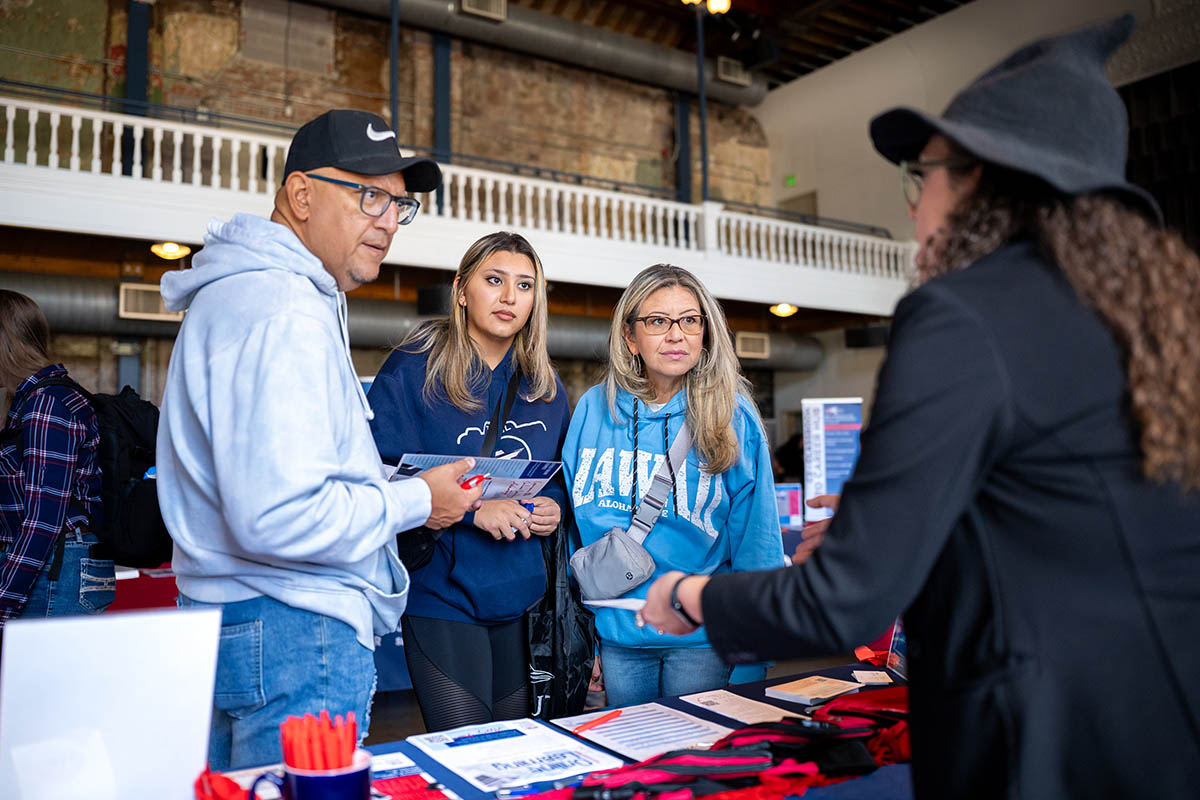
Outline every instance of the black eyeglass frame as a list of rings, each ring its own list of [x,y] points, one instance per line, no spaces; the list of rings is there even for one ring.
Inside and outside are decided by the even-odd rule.
[[[967,167],[978,163],[976,159],[963,156],[957,156],[949,158],[925,161],[915,160],[903,160],[899,163],[902,191],[906,201],[911,208],[915,208],[919,202],[925,177],[924,171],[937,167],[944,167],[951,169]],[[913,193],[915,197],[910,198],[909,186],[915,187]]]
[[[358,190],[360,195],[360,212],[374,218],[382,217],[394,202],[398,210],[397,225],[405,225],[410,224],[419,211],[421,204],[419,200],[408,196],[397,196],[379,187],[365,185],[311,173],[303,173],[308,177]],[[367,191],[373,191],[387,196],[389,200],[376,215],[365,209],[365,199]]]
[[[679,326],[681,332],[685,335],[698,335],[704,331],[707,319],[707,315],[703,313],[690,313],[678,318],[673,318],[660,314],[655,314],[632,318],[631,323],[641,322],[649,335],[656,336],[665,336],[675,325]],[[655,332],[650,329],[647,321],[652,319],[662,319],[667,320],[671,323],[661,332]],[[699,329],[693,332],[687,331],[683,326],[682,320],[690,317],[697,317],[701,320]]]

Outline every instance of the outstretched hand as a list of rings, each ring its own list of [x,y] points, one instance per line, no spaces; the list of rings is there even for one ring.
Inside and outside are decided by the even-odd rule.
[[[807,561],[822,543],[825,533],[828,528],[833,516],[826,519],[806,524],[802,530],[802,540],[797,546],[792,558],[792,564],[799,565]],[[805,502],[810,508],[830,508],[836,512],[840,499],[840,495],[832,494],[818,495]]]

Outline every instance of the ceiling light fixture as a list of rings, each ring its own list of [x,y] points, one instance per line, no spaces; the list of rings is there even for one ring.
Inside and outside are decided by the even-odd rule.
[[[798,312],[799,308],[796,306],[786,302],[770,306],[769,310],[771,313],[779,317],[789,317]]]
[[[709,13],[715,15],[727,13],[731,6],[731,0],[707,0],[706,6]],[[698,5],[705,0],[680,0],[687,5]]]
[[[172,242],[161,242],[152,245],[150,249],[157,256],[166,260],[178,260],[188,255],[191,251],[190,247]]]

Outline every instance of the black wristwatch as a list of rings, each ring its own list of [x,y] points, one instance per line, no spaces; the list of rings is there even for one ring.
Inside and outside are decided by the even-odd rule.
[[[673,586],[669,598],[669,603],[674,612],[689,625],[697,628],[701,626],[701,623],[695,620],[686,610],[678,597],[678,590],[681,583],[688,578],[693,576],[689,575],[683,575]]]

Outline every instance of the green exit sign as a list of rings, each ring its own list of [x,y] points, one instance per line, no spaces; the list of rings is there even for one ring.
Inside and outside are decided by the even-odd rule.
[[[796,186],[796,178],[795,174],[789,174],[784,177],[784,182],[785,186],[792,187]]]

